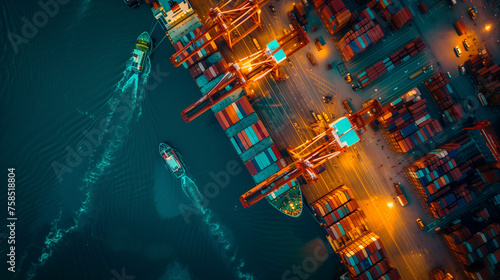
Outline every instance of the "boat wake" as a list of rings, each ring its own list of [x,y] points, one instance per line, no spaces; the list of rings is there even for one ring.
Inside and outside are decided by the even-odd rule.
[[[77,20],[80,21],[82,20],[85,15],[87,11],[90,6],[90,4],[91,0],[84,0],[84,2],[83,0],[79,9],[78,8]]]
[[[208,230],[214,242],[214,245],[220,250],[221,254],[226,262],[228,267],[238,279],[245,279],[249,280],[255,277],[251,274],[242,272],[242,268],[244,267],[245,263],[242,258],[237,259],[237,248],[229,238],[229,234],[225,233],[224,228],[221,224],[217,222],[215,217],[211,210],[203,206],[203,197],[194,181],[189,176],[183,176],[181,179],[182,188],[187,197],[191,200],[194,206],[201,214],[203,222],[208,226]]]
[[[82,227],[83,219],[89,210],[93,195],[93,190],[96,184],[107,169],[111,165],[123,143],[128,135],[130,123],[137,121],[142,111],[142,107],[141,102],[145,94],[144,90],[151,70],[151,65],[148,58],[142,74],[137,74],[133,69],[132,65],[133,59],[131,58],[127,63],[121,79],[116,85],[115,91],[112,96],[108,101],[109,112],[106,117],[105,131],[103,133],[101,144],[95,148],[90,157],[90,162],[83,178],[80,189],[85,195],[80,208],[76,213],[73,219],[74,222],[72,226],[63,229],[59,224],[63,211],[61,210],[58,216],[51,224],[51,228],[45,239],[44,245],[40,257],[33,263],[27,274],[27,279],[31,279],[35,277],[38,269],[43,266],[52,255],[55,248],[63,237]]]

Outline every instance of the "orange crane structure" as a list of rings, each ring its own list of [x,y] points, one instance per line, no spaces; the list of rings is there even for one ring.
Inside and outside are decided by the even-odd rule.
[[[383,114],[384,110],[378,100],[373,100],[364,104],[365,106],[362,110],[339,119],[328,125],[328,129],[310,140],[295,148],[286,149],[295,161],[282,169],[241,196],[240,201],[245,208],[249,207],[291,181],[301,176],[308,182],[314,182],[318,180],[318,169],[327,161],[341,153],[347,147],[360,140],[359,136],[357,131],[374,121]],[[345,140],[346,136],[350,140]],[[369,117],[365,118],[366,114]]]
[[[173,54],[170,59],[176,68],[193,56],[199,51],[206,47],[214,41],[222,36],[232,50],[234,45],[258,27],[262,31],[260,13],[261,15],[261,7],[270,0],[248,0],[230,9],[227,5],[233,1],[229,0],[223,4],[209,10],[207,19],[201,28],[202,32],[198,35],[180,50]],[[252,20],[253,24],[250,28],[246,28],[245,32],[236,38],[233,38],[233,31],[249,20]],[[193,48],[189,54],[182,58],[179,56],[192,47]],[[210,35],[209,40],[205,41],[198,41],[208,34]]]
[[[266,48],[240,60],[228,67],[227,71],[223,78],[208,92],[200,99],[182,111],[181,115],[185,122],[189,122],[197,117],[236,91],[249,86],[252,83],[261,79],[272,72],[275,79],[279,79],[281,75],[278,69],[278,65],[284,60],[289,57],[309,43],[307,35],[297,23],[295,30],[268,44]]]
[[[463,128],[463,130],[479,130],[480,133],[485,140],[488,147],[491,151],[495,159],[499,164],[500,162],[500,143],[497,137],[494,132],[491,122],[487,120],[481,122],[477,121],[474,121],[475,125],[472,127]]]

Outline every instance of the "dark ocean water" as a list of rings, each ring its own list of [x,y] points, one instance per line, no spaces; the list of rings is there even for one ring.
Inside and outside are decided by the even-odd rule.
[[[0,3],[2,37],[0,97],[1,167],[5,185],[0,193],[2,227],[0,231],[1,265],[0,279],[307,279],[327,279],[338,278],[340,266],[336,257],[331,254],[326,260],[321,231],[307,211],[298,219],[290,218],[278,212],[264,201],[249,209],[242,209],[238,197],[254,184],[213,115],[209,113],[186,125],[179,115],[180,111],[201,96],[197,87],[186,69],[174,69],[168,58],[174,51],[168,39],[155,51],[145,73],[140,76],[132,73],[127,65],[137,36],[153,26],[153,18],[146,5],[132,10],[119,0],[41,1],[55,3],[46,10],[36,1],[19,1],[7,0]],[[7,168],[15,168],[16,184],[15,274],[8,271],[7,256],[10,251],[7,242]],[[189,178],[183,182],[166,170],[158,153],[158,144],[164,140],[181,151],[184,161],[189,168]],[[164,36],[158,25],[153,33],[157,43]],[[300,267],[301,273],[293,272],[293,266]]]

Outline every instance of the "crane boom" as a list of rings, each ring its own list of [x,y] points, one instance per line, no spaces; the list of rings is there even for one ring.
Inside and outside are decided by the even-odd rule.
[[[232,1],[230,0],[220,6],[209,9],[207,21],[202,26],[201,31],[195,38],[188,42],[185,46],[170,57],[171,62],[177,67],[184,63],[198,52],[222,36],[232,51],[234,45],[253,31],[258,28],[262,29],[261,24],[260,15],[262,6],[270,0],[248,0],[235,7],[229,9],[223,10],[224,7]],[[251,19],[253,23],[252,27],[246,28],[245,32],[236,38],[233,38],[233,32],[244,23]],[[188,54],[182,57],[181,54]],[[204,41],[200,39],[205,38]],[[205,37],[207,35],[211,36]]]
[[[295,148],[287,150],[295,161],[268,178],[241,196],[240,201],[245,208],[249,207],[276,190],[293,180],[301,176],[305,177],[306,181],[313,182],[318,179],[317,168],[327,161],[336,156],[347,146],[340,139],[335,124],[346,118],[342,118],[331,123],[328,129]],[[356,113],[350,114],[347,118],[350,124],[350,129],[359,130],[374,121],[383,114],[384,109],[377,100],[373,100],[366,103],[364,108]],[[365,120],[365,114],[369,115]]]
[[[309,43],[306,33],[302,29],[298,29],[283,36],[277,40],[278,46],[276,49],[270,50],[267,49],[259,51],[242,59],[230,66],[226,75],[230,74],[229,78],[224,77],[219,83],[200,99],[182,111],[181,116],[186,123],[191,121],[236,91],[242,88],[247,87],[252,83],[266,76],[270,73],[274,72],[276,78],[278,75],[278,64],[282,61],[277,61],[274,56],[282,50],[287,58]]]

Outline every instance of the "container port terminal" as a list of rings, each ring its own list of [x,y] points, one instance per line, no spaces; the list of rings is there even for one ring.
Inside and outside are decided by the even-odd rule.
[[[292,217],[312,214],[325,233],[325,238],[344,265],[348,279],[494,279],[500,277],[500,269],[496,268],[500,255],[500,215],[498,211],[499,145],[495,132],[499,120],[495,108],[499,103],[500,74],[498,46],[483,33],[487,19],[481,19],[481,27],[472,23],[464,3],[457,3],[454,8],[464,10],[464,27],[453,24],[460,18],[442,24],[446,34],[435,40],[437,33],[429,30],[428,18],[436,12],[449,13],[441,0],[416,2],[382,0],[362,1],[219,1],[146,1],[175,48],[169,62],[190,74],[199,86],[201,93],[190,93],[193,102],[178,110],[187,123],[199,118],[215,116],[254,181],[256,186],[241,186],[241,202],[247,212],[265,202],[256,203],[264,198],[276,209]],[[465,54],[460,55],[454,48],[458,44]],[[466,37],[472,46],[464,51]]]

